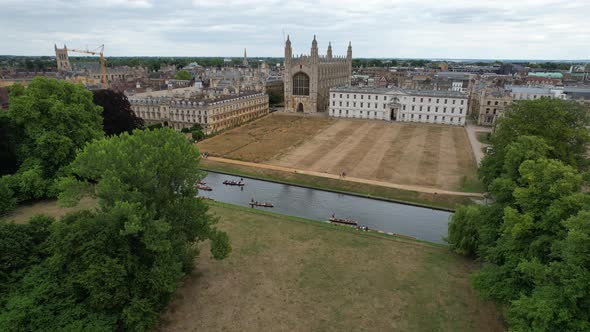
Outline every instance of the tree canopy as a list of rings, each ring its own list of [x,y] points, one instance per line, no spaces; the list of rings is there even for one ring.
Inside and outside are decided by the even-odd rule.
[[[581,189],[588,185],[585,170],[587,163],[585,154],[588,146],[588,116],[577,104],[559,100],[520,101],[500,120],[496,132],[491,136],[495,153],[484,156],[480,173],[485,180],[493,199],[492,204],[464,206],[458,209],[449,225],[448,241],[451,248],[460,253],[475,256],[487,264],[473,276],[473,285],[480,295],[507,307],[505,315],[511,331],[585,331],[590,329],[590,239],[590,195]]]
[[[94,92],[93,101],[96,105],[103,107],[103,129],[106,135],[117,135],[123,132],[131,133],[135,129],[144,129],[144,121],[135,115],[127,98],[124,93],[111,90],[99,90]]]
[[[179,70],[181,71],[177,71],[175,75],[175,79],[180,80],[191,80],[192,78],[192,76],[188,71],[184,70]]]
[[[18,85],[10,87],[10,104],[8,113],[0,116],[0,125],[5,130],[1,135],[3,141],[0,148],[7,159],[2,161],[3,171],[6,175],[0,181],[3,186],[8,186],[19,201],[21,201],[54,195],[53,183],[58,173],[75,158],[76,152],[88,142],[103,136],[102,126],[101,107],[95,105],[92,100],[92,93],[81,86],[58,80],[40,77],[36,77],[26,89]],[[0,204],[0,213],[5,212]],[[9,173],[16,170],[14,174]]]
[[[486,185],[490,184],[492,180],[502,174],[503,162],[508,145],[517,137],[527,135],[536,136],[544,140],[550,149],[548,157],[560,160],[579,169],[585,167],[588,163],[585,153],[590,140],[590,133],[587,128],[590,124],[590,115],[585,107],[573,101],[565,101],[557,99],[543,98],[532,101],[515,101],[498,121],[495,132],[491,139],[494,153],[487,156],[482,161],[480,176]]]
[[[168,128],[123,133],[94,141],[82,150],[59,181],[60,201],[66,205],[75,203],[82,195],[91,194],[99,198],[99,207],[94,211],[84,211],[68,214],[58,222],[51,224],[49,235],[43,244],[48,258],[28,269],[19,286],[13,289],[6,298],[4,310],[0,310],[0,331],[36,330],[75,330],[102,331],[125,330],[144,331],[153,328],[161,311],[175,290],[181,278],[192,270],[198,250],[195,244],[200,241],[211,240],[211,253],[214,258],[221,259],[227,256],[231,249],[227,235],[214,227],[215,220],[207,211],[207,205],[195,197],[196,189],[192,186],[202,175],[198,168],[199,154],[196,147],[188,143],[182,135]],[[15,255],[26,257],[19,250]]]

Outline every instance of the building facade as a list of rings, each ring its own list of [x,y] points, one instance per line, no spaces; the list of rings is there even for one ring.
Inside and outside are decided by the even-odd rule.
[[[177,130],[190,127],[197,123],[202,125],[206,134],[212,133],[239,125],[245,122],[265,115],[269,113],[268,95],[261,93],[251,93],[211,99],[207,98],[182,97],[161,95],[139,94],[129,97],[132,110],[137,116],[142,118],[148,124],[162,123]]]
[[[62,72],[65,71],[69,71],[71,70],[71,66],[69,60],[68,54],[67,47],[65,44],[63,48],[58,48],[55,44],[54,46],[58,71]]]
[[[483,126],[490,126],[494,124],[498,118],[502,116],[507,108],[512,102],[512,98],[509,92],[503,89],[485,89],[480,92],[478,102],[478,109],[477,124]]]
[[[464,126],[468,109],[468,94],[456,91],[418,90],[403,91],[392,103],[392,109],[395,113],[393,116],[395,120],[403,122],[413,122]]]
[[[330,104],[329,115],[335,117],[371,119],[390,121],[413,122],[464,126],[468,107],[468,94],[456,91],[414,90],[408,90],[397,88],[338,87],[330,90]]]
[[[298,57],[293,56],[290,40],[288,36],[285,47],[285,69],[283,74],[285,106],[285,111],[290,112],[301,112],[306,113],[327,112],[329,108],[329,90],[333,87],[350,85],[351,81],[352,67],[352,48],[350,42],[349,44],[346,57],[333,56],[331,44],[329,44],[326,56],[319,56],[317,42],[315,36],[312,42],[311,55],[301,55]]]
[[[353,87],[339,87],[330,89],[330,98],[329,115],[335,117],[358,118],[392,121],[392,110],[390,104],[395,95],[394,89],[382,88],[361,87],[355,86]]]

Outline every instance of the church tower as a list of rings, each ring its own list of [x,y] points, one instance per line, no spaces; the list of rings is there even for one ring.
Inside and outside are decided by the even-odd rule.
[[[330,61],[332,60],[332,50],[331,43],[330,41],[328,46],[327,53],[327,60]]]
[[[58,48],[54,43],[54,46],[58,71],[62,72],[65,71],[70,71],[71,69],[66,45],[64,45],[64,48]]]
[[[249,66],[247,57],[246,48],[244,49],[244,53],[243,66],[249,67],[247,66]]]

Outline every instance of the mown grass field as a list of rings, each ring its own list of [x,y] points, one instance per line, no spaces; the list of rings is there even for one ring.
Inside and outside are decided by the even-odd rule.
[[[478,300],[469,284],[468,274],[478,267],[471,261],[451,253],[447,248],[368,233],[364,233],[341,226],[337,226],[217,203],[213,203],[211,211],[221,219],[218,226],[230,235],[234,252],[224,261],[212,261],[205,245],[198,261],[197,273],[187,278],[179,289],[162,317],[159,330],[164,331],[433,331],[500,331],[504,329],[497,319],[498,313],[494,307]]]
[[[198,143],[199,149],[214,156],[251,162],[271,164],[298,169],[337,174],[344,172],[354,177],[381,181],[398,184],[413,185],[440,189],[470,192],[481,192],[483,188],[477,179],[475,162],[465,129],[461,127],[351,119],[336,119],[314,116],[301,116],[281,114],[272,114],[261,119],[233,129]]]

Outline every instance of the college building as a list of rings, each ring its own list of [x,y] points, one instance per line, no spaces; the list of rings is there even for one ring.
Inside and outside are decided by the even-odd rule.
[[[450,91],[408,90],[397,88],[338,87],[330,89],[330,98],[329,115],[335,117],[370,119],[390,121],[428,123],[464,126],[466,121],[468,98],[468,94],[457,91]]]
[[[146,93],[134,95],[128,98],[132,109],[136,115],[144,120],[148,125],[157,123],[161,123],[177,130],[190,127],[197,123],[202,125],[206,134],[237,126],[244,122],[269,114],[269,99],[268,94],[253,92],[236,95],[213,98],[190,96],[178,96],[162,94],[155,94]]]
[[[346,57],[342,56],[332,56],[332,50],[331,43],[329,43],[326,56],[319,56],[317,42],[315,36],[312,42],[310,55],[293,56],[291,42],[288,36],[285,46],[285,69],[283,74],[284,88],[285,111],[290,112],[299,112],[306,113],[327,112],[329,108],[329,91],[331,87],[350,85],[351,81],[352,65],[352,48],[350,42],[349,44]]]

